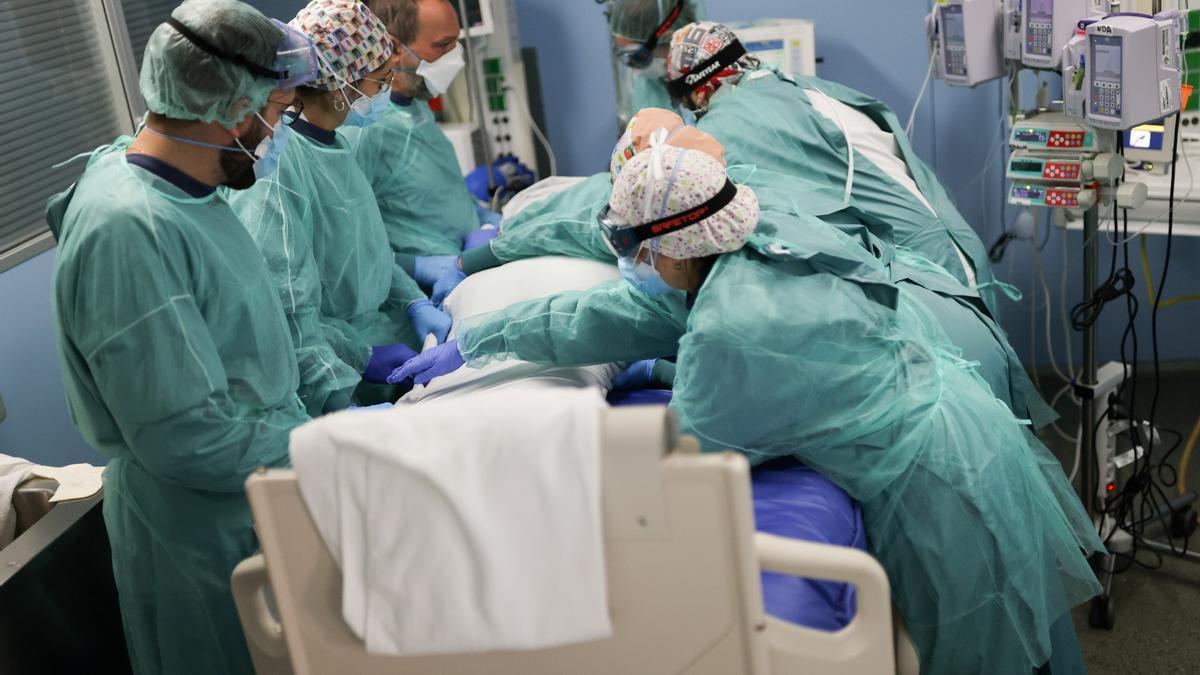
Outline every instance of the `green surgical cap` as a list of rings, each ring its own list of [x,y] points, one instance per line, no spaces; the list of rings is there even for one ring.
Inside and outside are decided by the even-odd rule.
[[[269,94],[278,84],[277,80],[252,74],[244,67],[206,51],[185,38],[171,26],[163,22],[154,30],[147,44],[139,80],[140,90],[150,111],[173,119],[218,122],[227,128],[232,128],[265,105]],[[220,51],[241,55],[253,63],[271,68],[284,33],[257,9],[237,0],[187,0],[172,11],[171,16]]]
[[[612,6],[609,25],[610,32],[613,36],[640,42],[647,40],[659,26],[675,5],[675,0],[616,0]],[[660,46],[667,44],[671,32],[688,24],[703,19],[703,12],[697,0],[685,0],[682,12],[671,28],[659,42]]]

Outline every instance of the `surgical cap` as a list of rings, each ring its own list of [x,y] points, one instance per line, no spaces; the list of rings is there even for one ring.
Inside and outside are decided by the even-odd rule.
[[[308,86],[329,92],[360,80],[382,66],[391,58],[394,48],[385,25],[366,5],[356,0],[313,0],[288,23],[309,37],[315,45],[320,63],[319,77]]]
[[[638,42],[645,42],[664,21],[675,5],[675,0],[616,0],[612,7],[609,22],[609,30],[613,36]],[[700,19],[702,14],[697,0],[685,0],[683,8],[678,18],[671,26],[672,31]]]
[[[172,119],[218,122],[227,128],[232,128],[265,105],[278,80],[253,74],[246,68],[224,58],[209,53],[186,38],[166,22],[154,30],[148,41],[139,78],[139,87],[149,110]],[[171,17],[218,49],[241,56],[253,63],[272,67],[284,33],[257,9],[237,0],[187,0],[171,11]]]
[[[713,137],[695,127],[687,126],[679,115],[671,111],[658,108],[647,108],[640,111],[630,121],[623,135],[615,147],[610,159],[610,175],[614,180],[628,161],[651,145],[652,135],[660,129],[666,132],[665,143],[675,147],[698,150],[715,158],[724,165],[724,149],[722,144]]]
[[[713,198],[725,185],[727,178],[725,169],[721,162],[700,151],[663,145],[636,155],[624,168],[613,185],[610,209],[615,216],[633,226],[639,225],[696,207]],[[715,213],[691,226],[671,232],[650,241],[652,248],[665,255],[677,259],[692,259],[736,251],[742,247],[758,225],[759,213],[758,201],[752,189],[743,185],[738,187],[734,200]]]
[[[710,58],[738,39],[736,35],[730,28],[712,21],[701,21],[679,29],[671,37],[669,54],[667,60],[667,80],[674,80],[690,72],[695,65]],[[740,59],[730,69],[739,73],[757,69],[760,63],[757,57],[747,54]]]

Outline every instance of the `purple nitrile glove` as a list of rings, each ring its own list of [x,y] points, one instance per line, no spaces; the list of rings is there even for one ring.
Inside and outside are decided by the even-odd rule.
[[[499,228],[485,226],[468,234],[464,239],[463,246],[464,251],[471,250],[486,245],[499,234]]]
[[[457,256],[447,255],[436,255],[432,256],[415,256],[413,278],[423,287],[428,288],[434,286],[439,279],[453,268],[457,268],[458,264]]]
[[[378,384],[385,384],[389,375],[398,367],[402,365],[416,355],[416,352],[404,344],[398,343],[373,347],[370,359],[363,373],[363,379],[368,382]]]
[[[454,265],[443,273],[434,284],[430,298],[433,303],[439,307],[441,306],[447,296],[466,278],[466,274],[461,268],[456,257]]]
[[[612,380],[612,386],[613,390],[638,390],[648,388],[652,381],[652,372],[657,359],[647,359],[634,362]]]
[[[451,340],[445,343],[426,350],[395,370],[387,379],[390,384],[400,383],[412,377],[414,385],[426,385],[434,378],[454,372],[463,366],[465,362],[458,348],[457,340]]]
[[[424,341],[426,335],[433,333],[439,343],[444,343],[452,325],[452,320],[450,316],[435,307],[433,303],[426,299],[421,299],[408,306],[406,312],[413,324],[414,330],[419,340]]]

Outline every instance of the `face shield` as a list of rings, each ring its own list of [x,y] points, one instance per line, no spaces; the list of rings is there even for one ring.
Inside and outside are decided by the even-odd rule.
[[[654,53],[660,40],[670,32],[672,27],[684,10],[685,0],[677,0],[672,8],[652,34],[642,44],[619,46],[614,46],[615,54],[619,61],[630,68],[641,70],[648,68],[654,60]]]
[[[278,88],[289,90],[315,80],[319,72],[316,50],[311,40],[301,32],[287,24],[275,19],[270,20],[284,34],[276,53],[275,70],[279,78]]]
[[[310,40],[299,31],[275,19],[271,19],[272,23],[284,33],[276,52],[274,69],[255,63],[241,54],[228,52],[214,45],[171,16],[166,22],[196,47],[209,54],[239,66],[257,76],[275,80],[277,88],[291,89],[316,79],[318,73],[317,68],[316,52]]]

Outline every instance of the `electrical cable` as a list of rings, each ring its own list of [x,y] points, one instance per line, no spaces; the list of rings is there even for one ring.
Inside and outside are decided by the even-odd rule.
[[[1148,299],[1154,306],[1169,307],[1188,302],[1195,302],[1200,301],[1200,294],[1190,294],[1179,296],[1157,303],[1155,300],[1154,283],[1150,268],[1147,250],[1147,241],[1145,235],[1140,238],[1140,255],[1143,274],[1147,288]]]
[[[1152,461],[1155,442],[1154,430],[1157,417],[1157,408],[1161,391],[1161,376],[1158,334],[1158,314],[1169,271],[1173,245],[1174,208],[1177,163],[1172,163],[1171,180],[1169,195],[1169,202],[1172,206],[1168,219],[1166,247],[1161,275],[1151,312],[1151,327],[1154,374],[1154,386],[1149,421],[1150,436],[1146,453],[1147,463]],[[1172,157],[1177,155],[1179,135],[1180,114],[1176,113],[1175,118]]]
[[[913,138],[913,129],[917,113],[922,102],[927,92],[934,70],[937,54],[937,48],[930,50],[930,58],[924,80],[919,90],[905,127],[905,132],[911,142]],[[931,7],[931,13],[934,17],[934,21],[937,22],[937,14],[932,4]]]
[[[517,102],[523,116],[533,132],[545,150],[547,154],[550,171],[550,176],[557,176],[557,162],[555,153],[550,143],[540,127],[535,121],[519,95],[512,96]],[[515,88],[511,85],[505,85],[504,90],[516,93]]]
[[[1190,434],[1178,467],[1178,476],[1177,491],[1180,496],[1185,495],[1187,490],[1186,479],[1187,481],[1187,471],[1193,451],[1200,436],[1200,418],[1199,416]]]

